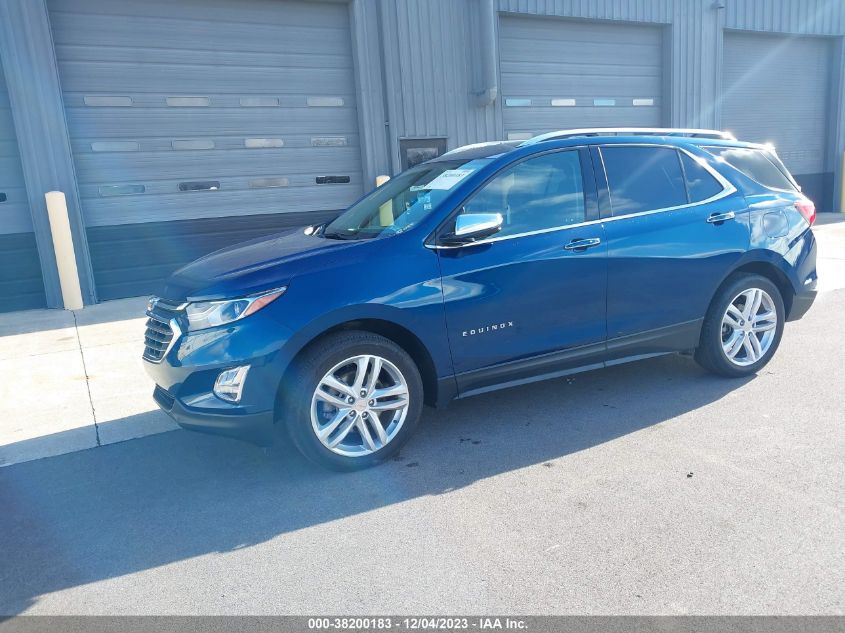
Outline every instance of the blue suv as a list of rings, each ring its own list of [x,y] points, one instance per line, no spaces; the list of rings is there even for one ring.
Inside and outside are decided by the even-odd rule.
[[[815,209],[770,147],[736,141],[728,134],[703,130],[603,129],[562,131],[520,142],[494,142],[463,147],[402,172],[327,223],[257,239],[205,256],[176,272],[149,305],[143,364],[156,383],[155,402],[184,427],[268,443],[282,426],[303,454],[326,467],[343,470],[370,466],[393,455],[413,433],[424,403],[434,406],[497,389],[668,353],[690,353],[704,367],[722,376],[747,376],[767,364],[779,345],[785,322],[802,317],[814,300],[816,283]]]

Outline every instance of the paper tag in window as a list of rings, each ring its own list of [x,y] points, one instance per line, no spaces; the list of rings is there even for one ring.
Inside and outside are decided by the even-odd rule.
[[[452,170],[448,170],[442,173],[433,180],[423,187],[429,190],[449,190],[460,181],[473,172],[475,170],[469,169],[456,169]]]

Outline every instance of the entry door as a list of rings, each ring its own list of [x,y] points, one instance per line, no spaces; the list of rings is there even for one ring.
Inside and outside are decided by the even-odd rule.
[[[605,222],[608,246],[608,353],[610,358],[678,349],[697,345],[701,322],[718,286],[748,248],[749,240],[747,212],[744,199],[730,184],[711,173],[698,158],[671,147],[639,146],[604,146],[601,151],[608,182],[612,212]]]
[[[448,333],[460,392],[466,394],[491,385],[558,371],[570,365],[597,362],[603,351],[605,335],[606,248],[602,226],[596,221],[595,186],[588,151],[575,149],[542,154],[509,167],[483,187],[466,203],[461,213],[500,212],[505,219],[501,232],[481,243],[439,250]]]

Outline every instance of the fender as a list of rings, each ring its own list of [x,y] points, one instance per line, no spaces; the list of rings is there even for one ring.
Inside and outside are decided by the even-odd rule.
[[[446,378],[454,374],[447,338],[443,330],[445,322],[425,325],[420,323],[420,319],[415,315],[396,307],[382,304],[362,304],[343,307],[318,317],[301,328],[290,338],[280,351],[277,357],[278,366],[282,371],[286,370],[292,360],[309,344],[323,334],[352,321],[369,320],[380,320],[408,331],[416,337],[428,353],[433,363],[438,378]]]

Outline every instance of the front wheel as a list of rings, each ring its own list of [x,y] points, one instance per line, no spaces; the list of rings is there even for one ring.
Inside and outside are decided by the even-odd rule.
[[[285,400],[285,422],[292,440],[305,456],[324,467],[336,470],[354,470],[369,467],[387,459],[398,451],[414,430],[422,411],[423,389],[420,374],[414,362],[404,350],[388,339],[373,333],[361,331],[347,331],[330,335],[307,350],[295,364],[289,392]]]
[[[767,278],[754,274],[737,274],[728,279],[713,299],[703,324],[700,343],[694,355],[698,363],[712,372],[729,377],[741,377],[755,373],[769,362],[779,345],[782,335],[785,318],[783,300],[778,287]]]

